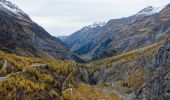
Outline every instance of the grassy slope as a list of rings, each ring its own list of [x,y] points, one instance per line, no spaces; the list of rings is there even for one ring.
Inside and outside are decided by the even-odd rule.
[[[129,62],[136,59],[140,57],[140,56],[145,54],[145,56],[149,55],[149,53],[152,53],[151,50],[156,50],[154,49],[160,48],[161,44],[162,43],[155,43],[155,44],[142,48],[131,51],[124,53],[123,53],[119,55],[115,56],[100,60],[91,62],[92,63],[88,63],[87,65],[91,71],[97,70],[98,69],[102,67],[109,67],[113,65],[111,64],[118,62],[118,61],[125,62],[123,63]],[[151,52],[148,52],[149,51]]]
[[[62,86],[62,79],[64,80],[64,79],[76,66],[77,65],[73,62],[64,61],[56,60],[52,60],[36,58],[27,58],[11,54],[7,54],[1,51],[0,52],[0,58],[9,62],[17,69],[15,72],[11,71],[10,74],[12,75],[5,80],[0,82],[0,98],[5,99],[3,98],[9,99],[13,99],[19,97],[17,98],[28,99],[38,98],[40,99],[51,98],[55,98],[59,95],[61,95],[61,91],[60,87]],[[45,66],[33,67],[30,65],[35,63],[43,64],[47,65]],[[59,79],[60,78],[56,79],[57,76],[61,76],[64,78]],[[19,72],[21,73],[16,73]]]

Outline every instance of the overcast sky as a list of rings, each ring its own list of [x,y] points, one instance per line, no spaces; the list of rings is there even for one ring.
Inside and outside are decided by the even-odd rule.
[[[87,25],[93,24],[94,22],[107,21],[114,18],[119,18],[129,16],[150,5],[155,6],[161,6],[170,3],[170,0],[8,0],[14,3],[32,18],[32,20],[36,22],[43,27],[51,34],[54,36],[65,35],[69,35]]]

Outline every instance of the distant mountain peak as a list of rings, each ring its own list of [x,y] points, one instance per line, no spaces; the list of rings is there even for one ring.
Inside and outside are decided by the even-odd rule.
[[[9,14],[16,15],[22,17],[28,18],[28,15],[26,14],[19,8],[14,4],[6,0],[0,0],[0,11],[4,11],[8,13]]]
[[[62,41],[65,41],[66,40],[68,36],[60,36],[56,37],[58,38]]]
[[[143,9],[136,14],[137,15],[150,15],[160,12],[165,6],[164,4],[163,6],[157,7],[149,6]]]
[[[107,23],[105,22],[96,22],[91,25],[87,26],[86,26],[82,29],[85,29],[86,30],[98,27],[101,27],[105,25]]]
[[[91,25],[88,26],[91,28],[92,28],[100,26],[101,27],[105,25],[107,23],[103,22],[96,22]]]

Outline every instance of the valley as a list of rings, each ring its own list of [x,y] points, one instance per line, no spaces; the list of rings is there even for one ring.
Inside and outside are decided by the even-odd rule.
[[[146,99],[165,98],[169,98],[168,85],[170,80],[169,73],[169,61],[167,57],[169,58],[169,49],[170,39],[157,43],[150,46],[132,51],[113,57],[85,64],[78,64],[75,62],[66,61],[58,60],[53,60],[37,58],[28,58],[2,52],[1,50],[0,54],[1,62],[8,61],[9,65],[6,69],[5,79],[1,80],[1,91],[7,91],[5,92],[0,92],[1,98],[13,99],[18,97],[20,99],[45,99],[49,98],[54,99],[58,98],[59,99],[91,100],[99,99],[114,100],[120,100],[122,99],[127,100],[140,99],[144,98]],[[162,88],[159,87],[155,88],[154,84],[159,84]],[[8,70],[14,68],[15,68],[15,72]],[[155,95],[155,92],[159,94],[161,90],[162,91],[160,95]],[[151,90],[154,89],[154,91]]]
[[[169,100],[170,98],[170,4],[168,4],[163,8],[160,9],[149,6],[145,8],[133,15],[128,17],[117,19],[112,19],[105,23],[96,23],[92,25],[86,26],[67,37],[63,36],[57,37],[52,36],[43,28],[33,21],[29,16],[16,6],[10,2],[5,0],[0,0],[0,99],[3,100]]]

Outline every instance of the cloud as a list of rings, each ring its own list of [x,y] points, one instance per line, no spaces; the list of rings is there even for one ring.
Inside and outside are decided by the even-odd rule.
[[[51,34],[56,36],[61,35],[68,35],[78,30],[84,26],[87,25],[91,24],[97,21],[107,21],[110,19],[124,17],[129,16],[137,12],[143,8],[150,5],[156,6],[160,6],[169,3],[169,0],[118,0],[9,0],[11,1],[17,5],[28,14],[29,14],[32,19],[43,27]]]

